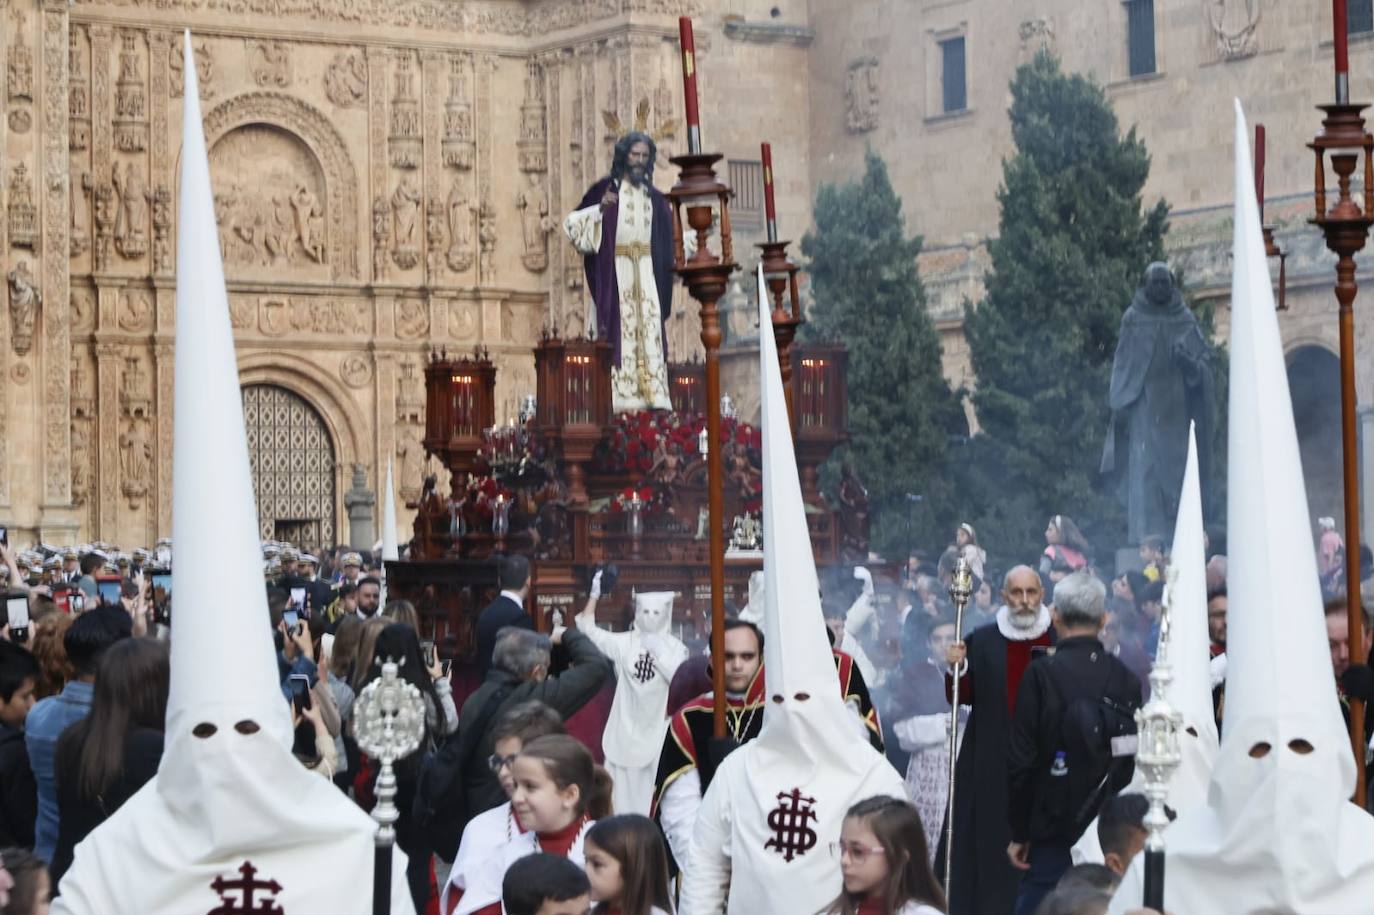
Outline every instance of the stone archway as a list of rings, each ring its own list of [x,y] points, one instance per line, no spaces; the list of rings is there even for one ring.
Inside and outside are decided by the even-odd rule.
[[[284,129],[303,141],[324,172],[326,187],[327,258],[334,281],[356,280],[360,277],[358,253],[358,181],[356,171],[343,140],[329,118],[313,106],[289,95],[261,90],[239,95],[216,106],[204,119],[204,130],[207,149],[212,149],[221,138],[232,130],[252,124],[262,124]]]
[[[1338,357],[1325,347],[1318,345],[1301,345],[1287,353],[1287,372],[1309,506],[1313,516],[1309,521],[1314,523],[1316,517],[1329,516],[1337,520],[1338,529],[1343,530],[1343,492],[1339,372]]]
[[[336,446],[324,419],[305,399],[286,388],[269,384],[248,384],[241,389],[244,415],[261,535],[265,539],[285,540],[303,548],[316,549],[334,545],[338,540],[336,509]]]

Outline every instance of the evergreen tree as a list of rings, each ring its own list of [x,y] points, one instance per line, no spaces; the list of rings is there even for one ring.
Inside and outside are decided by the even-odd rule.
[[[803,330],[804,338],[842,341],[848,348],[848,387],[850,444],[835,457],[850,461],[870,492],[872,548],[889,556],[900,556],[909,542],[930,542],[929,521],[947,501],[951,488],[945,470],[949,438],[964,422],[963,410],[942,376],[940,339],[928,313],[916,263],[923,241],[906,235],[901,201],[894,191],[883,159],[869,149],[863,176],[855,183],[821,186],[814,207],[815,229],[801,240],[816,303]],[[927,502],[917,521],[919,528],[907,533],[908,508],[904,493],[923,493]]]
[[[1133,128],[1124,138],[1102,88],[1080,75],[1062,73],[1058,60],[1044,50],[1015,73],[1010,117],[1016,154],[1004,162],[999,236],[990,244],[992,268],[986,279],[986,296],[977,307],[966,306],[966,333],[977,384],[973,400],[981,430],[961,466],[961,491],[974,509],[981,542],[1005,562],[1030,562],[1043,549],[1046,520],[1058,512],[1073,517],[1098,549],[1098,559],[1111,568],[1110,548],[1125,541],[1124,508],[1098,471],[1110,414],[1106,400],[1121,318],[1148,263],[1164,259],[1168,206],[1162,201],[1144,211],[1141,198],[1151,160]]]

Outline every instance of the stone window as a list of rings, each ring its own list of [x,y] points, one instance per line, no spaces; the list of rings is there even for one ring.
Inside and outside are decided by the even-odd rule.
[[[1374,33],[1374,0],[1350,0],[1347,15],[1347,30],[1350,35]]]
[[[730,211],[732,224],[742,229],[762,229],[764,221],[764,204],[762,163],[758,160],[744,160],[730,159],[728,163],[729,185],[735,191]]]
[[[1127,14],[1127,32],[1129,76],[1134,77],[1150,75],[1156,72],[1154,0],[1124,0]]]
[[[942,112],[947,114],[964,111],[967,107],[965,38],[961,35],[940,41],[941,65]]]

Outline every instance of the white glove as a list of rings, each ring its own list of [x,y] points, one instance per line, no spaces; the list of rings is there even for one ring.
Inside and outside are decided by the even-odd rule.
[[[599,599],[602,595],[601,588],[602,570],[598,570],[593,577],[589,593],[589,599],[594,600]]]
[[[663,640],[661,635],[656,633],[642,635],[641,642],[644,649],[657,658],[662,647]]]
[[[557,609],[554,609],[551,614],[550,618],[551,626],[554,628],[559,628],[564,626],[564,616],[561,610]]]

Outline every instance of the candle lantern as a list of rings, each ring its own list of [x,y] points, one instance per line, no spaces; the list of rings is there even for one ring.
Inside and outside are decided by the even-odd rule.
[[[847,351],[842,345],[830,343],[806,343],[793,346],[794,379],[792,411],[800,476],[804,497],[811,502],[819,502],[818,468],[840,444],[847,440]]]
[[[675,260],[677,271],[692,297],[700,303],[701,337],[705,351],[705,393],[707,444],[708,512],[708,555],[711,591],[711,654],[716,662],[713,666],[713,735],[721,739],[726,735],[724,661],[724,559],[725,545],[723,491],[720,439],[720,379],[719,350],[722,338],[718,302],[725,292],[730,274],[735,270],[729,213],[730,189],[715,176],[714,168],[723,155],[691,153],[670,160],[680,169],[678,181],[667,194],[672,203]],[[684,232],[694,232],[695,249],[690,259],[686,255]],[[719,228],[719,254],[712,251],[709,238],[713,225]]]
[[[610,421],[612,345],[607,341],[583,339],[566,340],[546,335],[535,348],[536,392],[534,410],[536,432],[566,465],[570,502],[575,505],[585,505],[587,501],[584,463],[589,460]]]
[[[1275,241],[1274,234],[1275,226],[1265,223],[1265,176],[1266,154],[1266,132],[1263,124],[1255,124],[1254,157],[1255,186],[1266,256],[1279,258],[1278,310],[1286,310],[1286,253],[1281,250]]]
[[[1310,221],[1323,231],[1327,247],[1337,256],[1335,290],[1338,308],[1345,532],[1347,544],[1360,544],[1359,468],[1356,417],[1354,302],[1357,293],[1355,254],[1364,247],[1374,217],[1374,138],[1366,129],[1362,112],[1367,105],[1349,103],[1342,91],[1348,86],[1344,64],[1344,2],[1338,2],[1337,43],[1337,103],[1318,106],[1324,114],[1322,129],[1308,146],[1315,154],[1314,192],[1315,214]],[[1348,625],[1351,644],[1361,644],[1364,629],[1360,595],[1361,567],[1357,549],[1347,551],[1346,576]],[[1349,720],[1357,772],[1355,803],[1365,805],[1364,702],[1351,699]],[[1328,158],[1337,183],[1334,200],[1328,195],[1326,162]],[[1352,192],[1352,180],[1357,172],[1362,176],[1362,191],[1358,200]]]
[[[759,291],[760,296],[767,295],[771,303],[771,320],[777,348],[785,398],[789,409],[789,415],[795,431],[796,417],[792,411],[793,397],[792,383],[794,370],[791,350],[798,329],[804,322],[801,312],[798,284],[799,267],[786,255],[790,241],[773,241],[758,244],[763,251],[760,267],[763,287]]]
[[[454,477],[454,491],[462,491],[462,478],[472,470],[484,443],[483,432],[494,424],[495,408],[494,394],[496,370],[486,351],[479,348],[470,356],[454,359],[443,352],[434,355],[426,368],[426,434],[423,444],[427,452],[439,458]]]
[[[701,414],[704,410],[705,366],[701,362],[671,364],[668,366],[670,399],[674,411],[681,415],[690,416]]]

